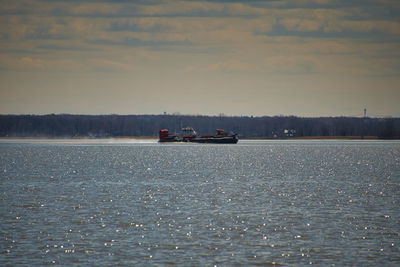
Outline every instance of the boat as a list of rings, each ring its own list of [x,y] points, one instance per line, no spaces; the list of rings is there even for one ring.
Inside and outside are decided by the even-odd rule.
[[[238,138],[237,134],[233,133],[234,134],[228,134],[225,130],[221,129],[216,129],[217,134],[213,135],[198,135],[196,131],[191,127],[186,127],[182,129],[180,134],[170,134],[168,129],[164,129],[160,130],[159,135],[159,142],[182,142],[205,143],[228,144],[234,144],[238,142]]]

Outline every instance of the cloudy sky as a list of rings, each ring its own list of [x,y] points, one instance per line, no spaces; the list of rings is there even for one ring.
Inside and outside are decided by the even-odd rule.
[[[249,1],[227,0],[211,1],[135,0],[0,0],[0,114],[37,114],[60,113],[85,114],[151,114],[172,113],[216,115],[222,113],[229,115],[361,116],[365,107],[369,116],[400,116],[400,0],[267,0]]]

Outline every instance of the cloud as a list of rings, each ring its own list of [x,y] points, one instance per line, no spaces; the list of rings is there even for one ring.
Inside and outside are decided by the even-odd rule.
[[[46,58],[44,55],[34,57],[28,56],[19,57],[16,55],[0,54],[0,68],[6,71],[12,71],[35,72],[43,72],[72,71],[77,72],[87,70],[89,69],[82,64],[83,63],[76,60],[67,58],[57,59]]]
[[[123,62],[126,61],[134,62],[128,58],[127,59],[111,60],[103,58],[88,57],[85,61],[82,61],[77,58],[73,58],[69,59],[65,58],[60,59],[54,58],[49,58],[44,56],[40,57],[31,57],[27,56],[23,57],[18,57],[0,54],[0,68],[9,71],[18,71],[41,72],[56,72],[60,71],[75,72],[88,72],[92,71],[99,72],[126,72],[134,70],[135,66],[131,63]]]
[[[343,21],[341,24],[343,29],[347,29],[355,32],[366,33],[377,33],[393,35],[400,35],[400,22],[388,21]]]
[[[303,37],[339,37],[348,38],[354,35],[363,37],[369,33],[399,34],[399,21],[374,20],[374,14],[391,13],[382,11],[376,12],[365,7],[377,7],[384,4],[386,10],[391,10],[393,2],[385,2],[367,1],[365,6],[345,9],[350,5],[343,1],[313,0],[301,1],[186,1],[158,1],[145,5],[141,3],[125,1],[72,1],[47,1],[45,6],[39,1],[26,1],[10,4],[2,3],[3,14],[15,14],[2,23],[12,26],[12,30],[3,29],[0,36],[23,36],[28,39],[53,39],[58,40],[97,35],[97,36],[107,30],[118,32],[124,31],[137,32],[165,32],[177,30],[183,26],[177,21],[185,19],[213,17],[217,19],[242,18],[242,24],[233,25],[242,30],[244,25],[258,34],[265,33],[273,36],[282,35],[289,35]],[[278,3],[288,7],[285,9],[267,8],[253,5],[256,3],[269,5]],[[366,20],[364,21],[351,21],[353,14]],[[309,9],[303,9],[310,4],[319,6],[319,8]],[[254,24],[264,20],[264,27]],[[337,8],[338,3],[343,4],[342,8]],[[223,25],[224,29],[230,25]]]
[[[27,57],[36,60],[41,59],[45,69],[49,66],[56,66],[56,60],[66,57],[84,68],[91,69],[84,61],[92,57],[105,60],[97,65],[117,69],[117,65],[110,62],[125,62],[118,53],[127,53],[138,56],[143,62],[161,61],[179,56],[181,60],[210,57],[208,61],[192,67],[216,71],[247,71],[254,68],[266,57],[272,60],[271,56],[276,56],[288,64],[287,70],[277,60],[276,67],[270,71],[294,73],[315,73],[321,66],[319,62],[308,59],[320,56],[347,55],[354,58],[389,57],[397,52],[394,48],[400,41],[400,22],[393,19],[398,12],[394,1],[301,0],[297,1],[237,1],[233,0],[207,1],[108,1],[102,0],[70,1],[23,1],[0,2],[0,33],[1,41],[0,48],[5,55],[12,52],[20,58]],[[129,66],[120,65],[119,70],[129,69]],[[285,56],[298,56],[291,60],[284,59]],[[384,18],[384,14],[390,14],[388,21]],[[35,55],[45,54],[47,56],[35,57]],[[258,63],[244,64],[253,61]]]
[[[45,66],[44,62],[42,60],[38,59],[34,59],[30,57],[22,57],[24,58],[19,59],[18,64],[20,64],[22,68],[27,69],[31,69],[29,68],[36,69],[43,69]]]
[[[170,26],[163,23],[159,23],[154,21],[155,20],[143,19],[134,21],[132,19],[128,20],[119,20],[115,22],[112,22],[108,30],[113,31],[122,31],[143,32],[162,32],[166,31],[171,30]]]
[[[0,68],[3,70],[7,70],[7,71],[11,70],[24,71],[34,70],[38,70],[40,71],[45,69],[46,65],[45,61],[39,58],[29,57],[28,56],[18,57],[18,55],[14,55],[2,54],[0,56]]]
[[[45,45],[37,45],[36,48],[42,50],[47,50],[66,51],[97,51],[100,50],[96,48],[91,46],[86,46],[68,45],[61,45],[47,44]]]
[[[89,44],[106,45],[131,46],[129,47],[154,47],[173,46],[186,46],[190,44],[190,42],[183,40],[185,41],[173,41],[159,40],[161,41],[155,40],[144,40],[137,38],[126,38],[122,40],[107,40],[101,39],[90,41],[88,41]]]
[[[319,9],[311,10],[298,9],[284,10],[279,12],[275,15],[276,19],[271,28],[263,30],[259,28],[253,32],[257,35],[278,36],[291,36],[305,38],[337,38],[358,39],[360,38],[372,40],[399,40],[400,28],[400,22],[387,20],[375,20],[371,18],[363,20],[350,20],[351,12],[362,13],[362,8],[353,8],[349,10],[343,9]]]

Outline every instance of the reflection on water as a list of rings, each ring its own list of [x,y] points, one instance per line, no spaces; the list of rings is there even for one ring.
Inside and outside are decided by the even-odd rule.
[[[9,140],[0,142],[0,215],[2,219],[0,227],[1,265],[205,265],[295,265],[316,264],[321,265],[396,266],[400,264],[400,141],[241,141],[236,145],[157,144],[156,140],[108,140]]]

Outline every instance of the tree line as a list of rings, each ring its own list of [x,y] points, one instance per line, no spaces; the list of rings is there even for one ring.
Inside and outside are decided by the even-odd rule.
[[[373,136],[381,138],[400,138],[400,118],[338,117],[330,117],[308,118],[292,116],[264,116],[260,117],[238,116],[167,115],[88,115],[50,114],[48,115],[0,115],[0,137],[7,137],[111,137],[134,136],[158,136],[159,129],[169,129],[171,133],[178,132],[182,127],[191,126],[198,132],[202,134],[210,134],[215,133],[215,129],[220,128],[232,132],[238,133],[240,138],[275,138],[328,136]]]

